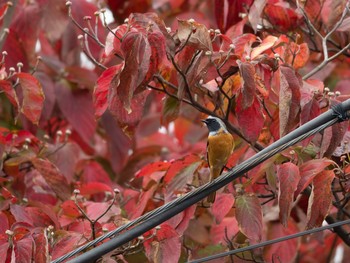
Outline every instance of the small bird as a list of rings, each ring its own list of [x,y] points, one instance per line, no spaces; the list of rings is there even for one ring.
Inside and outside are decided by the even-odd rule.
[[[210,181],[211,181],[218,177],[222,172],[234,148],[234,142],[233,137],[228,131],[223,121],[216,117],[210,116],[206,119],[201,121],[207,125],[209,132],[207,146],[207,157],[210,170]],[[216,192],[210,194],[207,198],[207,203],[214,203],[216,195]]]

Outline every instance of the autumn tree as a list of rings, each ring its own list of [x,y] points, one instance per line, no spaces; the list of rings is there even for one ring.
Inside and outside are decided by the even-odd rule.
[[[234,137],[236,147],[227,164],[228,169],[241,163],[266,147],[349,97],[349,37],[350,13],[348,1],[221,0],[209,1],[94,1],[78,0],[70,2],[41,0],[33,1],[16,0],[11,2],[0,1],[1,35],[0,114],[0,256],[0,262],[48,262],[191,191],[208,182],[209,172],[206,157],[207,130],[200,121],[209,115],[221,118]],[[342,122],[310,137],[267,160],[222,189],[211,208],[198,203],[136,239],[104,256],[105,262],[171,262],[186,261],[319,227],[325,222],[331,223],[349,219],[348,198],[349,185],[348,122]],[[339,227],[304,239],[294,239],[238,254],[228,259],[232,262],[261,261],[274,262],[325,262],[333,259],[337,248],[343,249],[344,263],[350,243],[347,227]]]

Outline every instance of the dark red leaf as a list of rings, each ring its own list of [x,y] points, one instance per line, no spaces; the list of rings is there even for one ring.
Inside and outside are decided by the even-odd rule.
[[[237,116],[239,125],[247,139],[253,142],[257,140],[260,133],[263,127],[264,123],[264,117],[259,100],[255,97],[252,106],[244,110],[243,103],[243,96],[240,92],[237,99],[236,112]]]
[[[236,197],[235,200],[236,213],[236,217],[240,231],[248,238],[255,241],[260,241],[262,237],[262,208],[259,200],[255,195],[251,194],[245,194]]]
[[[14,254],[12,254],[12,256],[16,257],[11,259],[16,261],[14,262],[20,262],[27,263],[25,262],[31,263],[32,261],[32,255],[33,241],[31,237],[26,237],[24,238],[23,238],[14,242],[14,249],[13,247]]]
[[[97,118],[101,117],[108,107],[108,95],[111,82],[113,78],[117,75],[119,75],[124,65],[123,63],[119,64],[111,67],[107,69],[102,73],[98,79],[94,89],[93,100],[95,112],[95,115]]]
[[[63,175],[54,164],[47,160],[47,159],[36,158],[32,160],[32,162],[34,166],[40,173],[45,179],[48,184],[60,199],[65,200],[69,198],[71,194],[66,178]]]
[[[120,101],[125,109],[129,114],[133,111],[132,102],[133,97],[135,91],[144,80],[146,76],[149,69],[150,64],[151,48],[148,39],[142,34],[138,32],[129,32],[124,38],[121,47],[125,61],[125,65],[120,75],[120,79],[118,75],[117,81],[112,81],[112,88],[118,95]]]
[[[19,73],[14,76],[19,79],[19,83],[22,89],[23,97],[23,101],[21,107],[21,111],[29,120],[35,124],[38,124],[41,114],[43,107],[45,97],[40,82],[34,77],[30,74],[26,73]]]
[[[254,101],[255,97],[256,84],[255,83],[255,69],[253,65],[249,62],[243,62],[239,60],[237,62],[239,67],[243,82],[243,85],[241,93],[242,95],[242,110],[246,110],[250,107],[251,107]]]
[[[77,84],[77,88],[84,89],[89,89],[89,90],[93,88],[95,83],[97,79],[97,76],[95,72],[91,70],[82,67],[74,66],[67,66],[69,67],[65,67],[64,72],[65,70],[65,76],[66,80],[75,84]]]
[[[215,0],[215,4],[214,8],[215,13],[215,17],[217,25],[221,32],[224,32],[225,30],[225,0]]]
[[[73,90],[67,81],[63,80],[57,82],[55,88],[57,101],[61,111],[72,126],[86,143],[90,144],[94,134],[96,127],[96,121],[94,115],[94,111],[92,99],[90,91],[84,90]]]
[[[44,228],[43,228],[33,233],[34,249],[35,247],[34,254],[34,261],[40,263],[44,263],[49,261],[50,260],[49,255],[49,243],[48,239],[47,234]]]
[[[271,24],[277,26],[281,31],[286,32],[287,32],[294,29],[298,26],[300,17],[293,9],[277,4],[272,4],[268,3],[265,7],[264,12],[266,17],[267,17]]]
[[[15,108],[16,112],[18,112],[19,103],[18,100],[17,95],[14,88],[13,88],[11,83],[9,81],[5,80],[0,80],[0,90],[3,91],[8,99]]]
[[[2,257],[0,257],[0,263],[4,263],[9,262],[8,259],[8,255],[11,255],[11,250],[9,250],[10,246],[10,242],[9,244],[8,240],[0,239],[0,255],[2,255]]]
[[[296,72],[292,68],[281,66],[280,85],[279,108],[280,131],[280,135],[284,135],[291,131],[300,121],[300,103],[301,95],[300,91],[302,84],[302,80],[298,77]]]
[[[335,175],[333,170],[324,170],[316,175],[313,180],[313,187],[311,196],[309,198],[309,207],[307,216],[307,220],[306,229],[309,229],[321,226],[325,218],[329,212],[332,202],[333,196],[331,186],[333,180]]]
[[[342,123],[337,123],[331,126],[331,127],[324,130],[324,135],[322,139],[322,142],[320,152],[320,156],[331,157],[334,152],[339,145],[343,140],[345,134],[348,129],[349,125],[349,122],[340,122]],[[330,134],[329,142],[323,143],[325,135],[327,130],[329,130]]]
[[[286,227],[287,227],[291,210],[293,205],[294,197],[294,192],[296,191],[300,178],[299,167],[294,164],[289,162],[278,166],[277,173],[279,181],[279,189],[278,198],[279,206],[280,210],[279,215],[281,223]]]
[[[335,163],[333,161],[325,158],[321,159],[316,159],[308,161],[304,163],[299,167],[301,179],[300,180],[297,189],[295,193],[296,196],[300,194],[311,182],[315,176],[325,170],[325,168]]]
[[[144,107],[147,97],[151,91],[147,90],[133,96],[130,102],[130,113],[124,108],[124,104],[119,98],[115,90],[112,90],[110,95],[109,108],[110,111],[117,121],[122,124],[121,126],[135,127],[141,119],[143,115]]]

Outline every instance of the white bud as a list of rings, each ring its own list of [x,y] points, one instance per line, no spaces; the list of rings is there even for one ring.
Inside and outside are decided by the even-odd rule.
[[[192,18],[191,18],[187,21],[192,24],[196,21]]]

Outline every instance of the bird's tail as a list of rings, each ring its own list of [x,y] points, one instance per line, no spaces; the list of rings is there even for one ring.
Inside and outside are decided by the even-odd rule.
[[[216,178],[222,173],[223,169],[224,168],[216,168],[212,167],[211,169],[210,167],[210,181],[214,180]],[[216,192],[214,192],[210,194],[207,197],[207,202],[210,203],[214,203],[216,198]]]
[[[207,202],[210,203],[214,203],[216,198],[216,192],[214,192],[212,193],[207,196]]]

